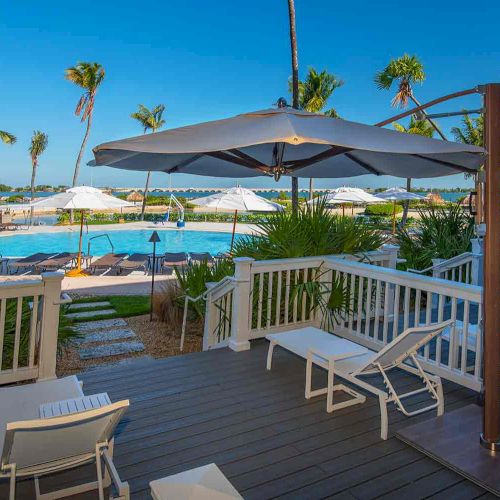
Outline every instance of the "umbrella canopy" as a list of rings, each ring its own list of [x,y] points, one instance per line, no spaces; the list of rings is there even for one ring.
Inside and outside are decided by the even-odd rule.
[[[282,211],[283,207],[264,198],[257,195],[251,190],[240,187],[234,187],[222,192],[205,197],[195,199],[188,202],[194,205],[209,208],[243,211],[259,211],[263,212],[278,211]]]
[[[329,192],[324,198],[325,204],[361,203],[379,203],[385,201],[359,188],[345,187],[340,187]],[[314,202],[314,200],[310,200],[308,203]]]
[[[385,191],[380,193],[377,193],[377,197],[385,200],[392,201],[419,200],[425,200],[425,197],[414,193],[409,192],[402,188],[390,188]]]
[[[238,178],[265,175],[274,176],[276,180],[282,175],[311,178],[327,178],[348,177],[367,174],[420,178],[450,175],[458,172],[475,173],[485,160],[485,150],[480,147],[438,140],[329,117],[287,107],[282,107],[238,115],[234,117],[101,144],[94,148],[95,160],[90,165],[104,165],[129,170],[158,171]]]
[[[74,209],[84,209],[95,210],[120,208],[132,206],[134,204],[104,193],[99,189],[87,186],[78,186],[57,194],[32,203],[31,206],[35,208]]]

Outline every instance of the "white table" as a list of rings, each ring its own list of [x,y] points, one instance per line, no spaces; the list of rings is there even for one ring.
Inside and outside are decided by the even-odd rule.
[[[48,418],[52,418],[100,408],[112,404],[107,393],[101,393],[92,395],[47,403],[40,405],[40,409],[39,411],[41,419]]]
[[[234,499],[243,500],[243,498],[215,464],[212,463],[207,465],[196,468],[150,482],[151,491],[151,495],[154,500],[181,500],[192,499],[227,500]]]
[[[273,351],[275,346],[279,346],[307,360],[306,367],[305,398],[309,399],[316,396],[327,394],[327,412],[366,402],[366,397],[343,384],[334,384],[334,362],[362,356],[370,356],[374,353],[366,348],[349,340],[334,335],[314,327],[306,327],[300,329],[288,331],[281,333],[265,335],[270,342],[267,360],[267,370],[271,369]],[[313,363],[327,370],[327,387],[318,389],[312,391],[312,367]],[[353,398],[333,405],[333,391],[343,391]]]

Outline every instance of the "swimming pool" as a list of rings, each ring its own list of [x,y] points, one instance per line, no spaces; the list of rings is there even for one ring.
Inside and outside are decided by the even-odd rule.
[[[56,233],[23,234],[19,233],[0,238],[0,254],[4,256],[21,257],[27,256],[37,252],[77,252],[79,234],[75,232]],[[157,245],[157,253],[170,252],[208,252],[215,254],[229,250],[231,239],[231,233],[177,230],[157,230],[161,240]],[[92,231],[83,236],[83,251],[87,252],[87,243],[89,238],[104,234],[108,234],[113,244],[115,253],[152,253],[152,243],[148,242],[153,230],[114,230],[112,231]],[[91,254],[95,256],[111,252],[111,248],[106,236],[91,240]]]

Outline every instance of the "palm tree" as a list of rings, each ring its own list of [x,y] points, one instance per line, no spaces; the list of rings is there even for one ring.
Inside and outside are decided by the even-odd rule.
[[[413,114],[410,119],[409,125],[406,127],[398,123],[393,123],[394,129],[400,132],[422,136],[432,138],[434,135],[435,130],[429,122],[425,120],[421,120],[417,119]],[[404,206],[401,224],[405,226],[408,214],[409,205],[409,201],[405,201]],[[407,191],[410,192],[411,190],[411,178],[407,178]]]
[[[333,74],[329,73],[325,70],[318,72],[313,68],[309,68],[306,80],[298,82],[299,98],[299,104],[300,108],[310,112],[319,113],[323,111],[335,89],[343,85],[343,81],[339,79]],[[332,108],[323,113],[334,118],[339,118],[336,109]],[[309,188],[309,198],[313,199],[313,179],[310,177]]]
[[[394,107],[407,108],[409,99],[417,106],[421,105],[414,95],[413,90],[414,85],[418,83],[422,84],[426,78],[423,65],[415,55],[411,56],[405,53],[403,56],[391,60],[387,66],[382,70],[376,73],[374,80],[377,87],[382,90],[390,90],[393,84],[397,82],[398,88],[396,93],[391,102]],[[425,111],[421,111],[424,116],[443,140],[448,140],[436,123],[428,117]]]
[[[6,131],[4,131],[0,130],[0,141],[6,144],[8,144],[13,145],[17,140],[17,138],[12,134]]]
[[[483,131],[484,133],[484,119],[483,115],[476,118],[471,118],[469,115],[465,114],[462,119],[462,123],[460,127],[453,127],[451,131],[456,141],[463,143],[482,147],[484,142]]]
[[[339,79],[333,74],[329,73],[325,70],[318,72],[313,68],[309,68],[307,76],[304,81],[299,81],[299,104],[300,108],[310,112],[318,113],[322,112],[328,116],[337,117],[338,115],[333,108],[326,111],[323,111],[335,89],[343,85],[343,81]]]
[[[75,111],[76,116],[81,116],[81,122],[87,121],[86,131],[76,161],[72,184],[73,188],[76,184],[78,179],[80,169],[80,165],[91,129],[95,101],[95,97],[98,89],[104,79],[105,74],[104,69],[100,64],[88,62],[78,62],[76,65],[65,70],[65,78],[84,90],[84,91],[77,104]]]
[[[289,29],[291,49],[292,69],[292,106],[295,110],[299,108],[299,91],[298,68],[298,51],[297,47],[296,24],[294,0],[288,0],[289,24]],[[298,213],[298,178],[292,175],[292,210],[294,213]]]
[[[48,144],[48,135],[40,131],[34,131],[32,136],[30,145],[29,149],[29,153],[31,158],[32,165],[31,186],[31,200],[34,201],[36,172],[37,170],[39,158],[43,153],[46,149]],[[33,220],[34,207],[31,207],[31,220]]]
[[[131,118],[136,119],[142,126],[145,135],[149,129],[153,134],[164,125],[165,121],[162,117],[165,107],[163,104],[158,105],[150,110],[142,104],[139,104],[137,112],[131,114]],[[151,171],[148,171],[145,187],[140,220],[144,220],[144,217],[146,206],[147,197],[151,175]]]
[[[451,131],[456,141],[467,144],[483,147],[484,143],[484,114],[476,118],[472,118],[465,113],[462,119],[462,123],[460,127],[453,127]],[[475,191],[477,193],[476,206],[476,223],[482,223],[482,190],[480,176],[477,174],[464,173],[465,180],[474,177]]]

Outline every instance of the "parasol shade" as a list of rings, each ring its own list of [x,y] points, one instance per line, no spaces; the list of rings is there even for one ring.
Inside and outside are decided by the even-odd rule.
[[[95,160],[90,165],[104,165],[127,170],[157,171],[237,178],[267,175],[278,178],[282,175],[311,178],[328,178],[349,177],[367,174],[420,178],[450,175],[460,172],[475,173],[485,160],[484,148],[464,144],[438,140],[325,116],[285,107],[241,114],[234,117],[101,144],[94,148]]]

